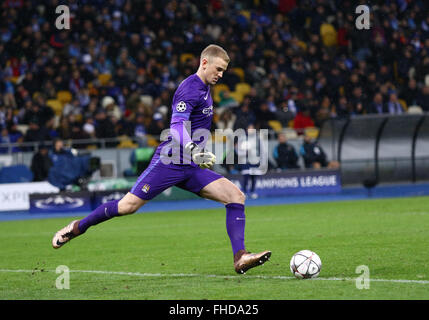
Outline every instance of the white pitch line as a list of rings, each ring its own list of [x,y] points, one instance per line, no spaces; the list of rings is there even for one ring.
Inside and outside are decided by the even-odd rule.
[[[139,277],[171,277],[175,278],[186,277],[220,278],[237,278],[241,279],[245,278],[268,279],[290,280],[296,278],[289,276],[281,276],[259,275],[232,275],[198,274],[189,274],[181,273],[173,274],[151,273],[127,272],[104,271],[100,270],[70,270],[70,272],[77,273],[88,273],[110,275],[119,275]],[[429,280],[417,280],[395,279],[369,279],[370,281],[375,282],[407,283],[423,284],[425,285],[429,284]],[[0,269],[0,273],[25,273],[48,272],[57,272],[54,270],[44,270],[36,269],[32,270],[16,269]],[[308,279],[306,280],[319,281],[356,281],[356,278],[339,278],[335,277],[327,278],[319,277],[314,279]]]

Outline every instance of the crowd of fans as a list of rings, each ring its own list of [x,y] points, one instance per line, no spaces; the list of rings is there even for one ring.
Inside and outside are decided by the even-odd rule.
[[[62,1],[6,0],[1,2],[0,39],[0,142],[36,142],[56,139],[114,138],[123,135],[134,137],[157,135],[168,126],[171,99],[175,89],[184,78],[196,71],[199,62],[198,55],[205,46],[211,43],[219,44],[229,52],[231,63],[221,82],[233,92],[237,83],[245,81],[252,88],[240,102],[226,92],[222,93],[219,104],[224,112],[217,116],[214,128],[247,128],[250,123],[257,128],[269,128],[269,120],[279,120],[283,127],[291,126],[298,130],[311,125],[319,127],[325,119],[373,113],[404,113],[409,106],[418,105],[424,112],[429,110],[429,2],[421,0],[401,0],[371,1],[370,30],[360,30],[355,27],[357,1],[344,0],[275,0],[235,1],[147,0],[141,1],[119,0],[71,0],[66,3],[70,10],[70,29],[57,30],[55,22],[59,15],[55,10]],[[47,102],[57,98],[60,91],[69,91],[71,97],[58,112]],[[244,70],[243,80],[233,71],[233,67]],[[25,133],[18,130],[21,123],[29,127]],[[182,59],[184,53],[192,54],[189,59]]]

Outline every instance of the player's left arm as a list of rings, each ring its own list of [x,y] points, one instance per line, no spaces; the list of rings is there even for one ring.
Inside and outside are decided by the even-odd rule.
[[[182,146],[184,147],[184,151],[190,155],[191,155],[193,162],[197,164],[202,168],[209,168],[213,166],[216,160],[215,154],[201,149],[196,143],[192,141],[190,134],[191,128],[189,120],[193,107],[192,100],[180,100],[173,108],[173,112],[170,127],[173,139]],[[189,127],[186,125],[189,124]]]

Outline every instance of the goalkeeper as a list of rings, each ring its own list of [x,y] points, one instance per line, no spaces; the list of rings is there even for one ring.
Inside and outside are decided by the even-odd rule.
[[[249,269],[262,264],[269,259],[271,252],[249,253],[244,246],[245,220],[245,196],[238,187],[224,177],[209,169],[217,161],[213,153],[203,150],[204,143],[190,139],[197,130],[205,129],[209,133],[213,116],[213,102],[210,92],[210,85],[215,85],[222,76],[228,65],[230,60],[226,51],[217,45],[210,45],[201,52],[199,68],[196,73],[183,80],[175,92],[172,103],[172,113],[169,139],[159,145],[147,169],[142,173],[133,187],[122,199],[108,202],[98,207],[89,215],[81,220],[74,221],[56,233],[52,240],[53,248],[59,248],[73,238],[86,232],[88,228],[111,218],[134,213],[143,205],[169,187],[176,186],[194,193],[204,198],[214,200],[225,205],[226,211],[226,227],[232,248],[234,260],[234,268],[237,273],[244,273]]]

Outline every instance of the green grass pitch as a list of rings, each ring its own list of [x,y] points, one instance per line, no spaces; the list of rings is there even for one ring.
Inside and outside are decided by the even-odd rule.
[[[72,218],[59,218],[0,222],[0,299],[148,299],[152,300],[189,299],[231,299],[235,300],[256,299],[266,300],[277,299],[429,299],[429,197],[384,199],[250,207],[246,209],[246,245],[249,251],[272,250],[272,259],[263,266],[249,270],[246,275],[239,275],[234,272],[230,245],[225,226],[225,209],[218,209],[148,213],[116,218],[89,229],[86,234],[73,240],[58,251],[51,248],[51,239],[54,233],[69,222]],[[302,249],[311,249],[320,255],[323,265],[319,278],[314,280],[299,280],[292,277],[289,268],[290,256]],[[370,289],[357,289],[356,284],[356,268],[361,265],[369,266]],[[60,264],[70,268],[69,289],[57,290],[56,279],[63,274],[54,272]]]

